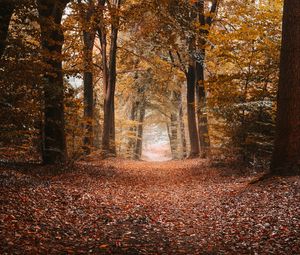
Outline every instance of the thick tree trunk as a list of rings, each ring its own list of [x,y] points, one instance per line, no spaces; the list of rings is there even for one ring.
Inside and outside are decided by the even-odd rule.
[[[197,128],[196,122],[195,107],[195,66],[194,66],[190,64],[188,68],[188,71],[186,75],[187,81],[187,109],[188,121],[188,125],[190,144],[190,153],[189,157],[195,157],[199,156],[199,142]]]
[[[206,93],[204,81],[205,50],[206,40],[209,30],[207,29],[200,29],[199,37],[197,38],[198,44],[197,52],[196,69],[196,90],[197,112],[198,127],[200,150],[200,155],[203,159],[209,154],[210,150],[210,140],[208,130],[208,122],[206,97]],[[197,10],[197,18],[199,22],[204,28],[207,24],[210,28],[212,21],[211,17],[206,18],[204,12],[205,2],[198,0],[196,4]],[[217,1],[215,0],[212,4],[210,12],[211,16],[215,13],[217,6]]]
[[[197,62],[196,65],[196,93],[197,109],[198,131],[199,137],[200,151],[200,155],[203,159],[204,158],[209,154],[210,150],[210,140],[208,130],[208,121],[206,107],[207,109],[206,97],[206,93],[204,83],[204,69],[203,67],[205,56],[205,51],[203,48],[202,53],[203,58],[202,60],[203,62]]]
[[[83,75],[84,91],[84,110],[85,128],[85,132],[83,140],[83,149],[86,154],[90,154],[93,144],[93,135],[94,113],[94,103],[93,80],[93,51],[95,36],[95,31],[92,18],[95,6],[94,7],[93,1],[89,1],[86,11],[81,10],[82,21],[83,31],[83,40],[84,44],[83,55],[83,59],[84,71]],[[81,3],[81,1],[78,2]]]
[[[41,30],[41,34],[42,48],[46,70],[44,88],[44,126],[43,149],[43,162],[46,164],[63,163],[66,159],[66,143],[65,134],[64,111],[64,90],[62,68],[62,46],[64,42],[64,38],[61,26],[61,21],[64,9],[68,1],[57,1],[37,0]]]
[[[116,81],[116,65],[117,45],[119,18],[115,16],[115,20],[112,21],[113,23],[111,27],[111,40],[109,56],[108,79],[106,90],[105,92],[104,113],[103,133],[102,140],[102,149],[104,154],[108,154],[111,156],[116,156],[115,135],[115,120],[114,101]],[[119,2],[116,6],[116,8],[119,8]]]
[[[11,0],[0,0],[0,58],[3,54],[5,49],[9,26],[11,18],[12,17],[15,6],[15,1]]]
[[[93,73],[92,68],[93,62],[92,58],[93,50],[93,46],[94,42],[92,34],[88,32],[84,32],[85,41],[84,60],[84,74],[83,78],[84,84],[84,117],[86,122],[85,125],[85,136],[83,141],[84,145],[84,150],[86,154],[89,154],[93,145],[93,133],[94,111],[94,106],[93,83]]]
[[[278,93],[278,101],[277,120],[275,144],[271,165],[271,171],[276,174],[284,175],[289,174],[300,173],[300,91],[300,11],[300,0],[285,0],[284,3],[283,22],[282,43],[280,65],[280,75]]]

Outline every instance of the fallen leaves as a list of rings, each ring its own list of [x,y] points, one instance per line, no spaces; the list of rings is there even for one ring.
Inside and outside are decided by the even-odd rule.
[[[0,168],[1,203],[0,208],[1,241],[0,254],[63,254],[233,254],[300,254],[300,211],[299,207],[300,197],[300,177],[274,178],[249,186],[249,176],[225,176],[221,170],[210,168],[205,161],[197,160],[175,161],[160,163],[137,162],[115,159],[103,161],[80,162],[72,172],[56,175],[48,174],[43,168],[26,171],[20,169]]]

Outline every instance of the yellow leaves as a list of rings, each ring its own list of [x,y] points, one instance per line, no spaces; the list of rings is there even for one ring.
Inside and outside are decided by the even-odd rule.
[[[209,24],[201,25],[200,22],[194,22],[194,24],[193,24],[195,29],[198,31],[202,31],[200,30],[204,31],[208,31],[210,29],[210,25]]]

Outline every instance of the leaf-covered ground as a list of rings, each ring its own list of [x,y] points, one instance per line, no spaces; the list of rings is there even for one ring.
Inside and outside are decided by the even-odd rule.
[[[300,177],[281,178],[277,176],[255,184],[248,184],[253,177],[238,175],[227,169],[215,169],[209,166],[207,162],[199,160],[175,161],[156,163],[115,160],[81,162],[71,171],[58,174],[50,174],[50,170],[42,167],[0,167],[1,210],[0,221],[0,254],[300,254]]]

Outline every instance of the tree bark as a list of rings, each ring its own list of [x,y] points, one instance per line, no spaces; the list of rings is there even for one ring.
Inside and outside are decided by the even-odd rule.
[[[187,156],[187,149],[186,142],[185,131],[185,127],[183,119],[183,110],[182,99],[182,95],[181,93],[177,96],[179,97],[178,100],[179,101],[178,108],[178,113],[179,131],[180,135],[181,151],[182,154],[181,157],[184,158]]]
[[[134,152],[135,159],[140,159],[142,154],[142,148],[143,130],[143,125],[146,111],[145,107],[145,103],[144,102],[140,104],[138,117],[138,121],[137,136],[135,150],[135,154]]]
[[[116,156],[115,135],[115,120],[114,101],[116,81],[116,64],[117,46],[117,42],[119,26],[119,18],[117,13],[111,13],[116,16],[112,18],[111,31],[111,40],[109,55],[108,80],[106,90],[105,92],[104,111],[103,134],[102,139],[102,149],[104,154],[108,154],[112,156]],[[115,11],[120,9],[120,0],[114,3]]]
[[[300,174],[300,90],[300,9],[300,0],[284,0],[283,22],[282,41],[280,64],[280,73],[278,93],[277,120],[275,141],[275,145],[271,165],[271,173],[282,175],[287,175],[296,173]]]
[[[43,149],[42,156],[44,164],[64,163],[67,155],[65,132],[64,109],[64,91],[62,67],[62,47],[64,42],[64,38],[61,23],[63,11],[68,1],[57,1],[37,0],[41,30],[41,36],[43,59],[45,64],[44,87],[44,106]]]
[[[206,107],[207,109],[206,96],[206,92],[204,84],[204,70],[203,63],[196,62],[196,93],[197,109],[198,127],[199,139],[200,151],[200,155],[203,159],[204,158],[209,154],[210,150],[210,140],[208,130],[208,121]],[[205,57],[205,50],[203,50],[203,62]]]
[[[173,159],[177,159],[178,157],[178,144],[177,127],[177,114],[175,113],[171,113],[170,124],[170,144],[172,156]]]
[[[1,58],[4,53],[4,52],[6,45],[6,41],[7,39],[9,26],[11,18],[12,17],[15,6],[15,2],[11,0],[1,0],[0,3],[0,56]]]
[[[191,64],[190,64],[188,68],[188,71],[186,75],[187,83],[187,109],[188,121],[188,125],[190,144],[190,153],[189,157],[193,158],[199,156],[199,142],[197,129],[195,111],[195,66]]]
[[[175,91],[171,91],[171,100],[173,107],[171,108],[175,109],[171,112],[170,119],[170,144],[172,156],[173,159],[177,159],[179,155],[178,154],[178,115],[177,110],[179,110],[177,106],[178,106],[179,102],[179,97],[177,92]]]
[[[95,36],[95,29],[93,24],[91,24],[94,10],[95,6],[94,7],[93,1],[89,1],[86,12],[81,11],[83,31],[83,41],[84,43],[83,56],[84,74],[83,72],[84,94],[84,110],[85,128],[85,132],[83,140],[83,149],[86,154],[90,154],[93,144],[93,134],[94,112],[94,103],[93,80],[93,51]],[[81,3],[81,1],[78,2]]]
[[[131,125],[129,129],[129,137],[127,147],[127,153],[129,157],[129,158],[133,158],[134,150],[135,139],[136,133],[137,132],[136,125]],[[132,104],[131,108],[130,117],[129,116],[130,121],[136,121],[137,118],[138,104],[135,100]]]
[[[197,9],[197,17],[198,21],[203,28],[204,29],[200,29],[199,38],[197,38],[198,44],[197,52],[196,69],[196,91],[197,109],[198,131],[199,135],[200,155],[203,159],[209,154],[210,150],[210,140],[208,130],[208,122],[206,96],[204,73],[205,57],[206,54],[205,49],[206,42],[209,31],[206,25],[211,26],[212,21],[211,16],[216,12],[217,4],[217,0],[213,1],[210,12],[210,16],[206,19],[204,12],[204,0],[198,0],[196,5]]]

